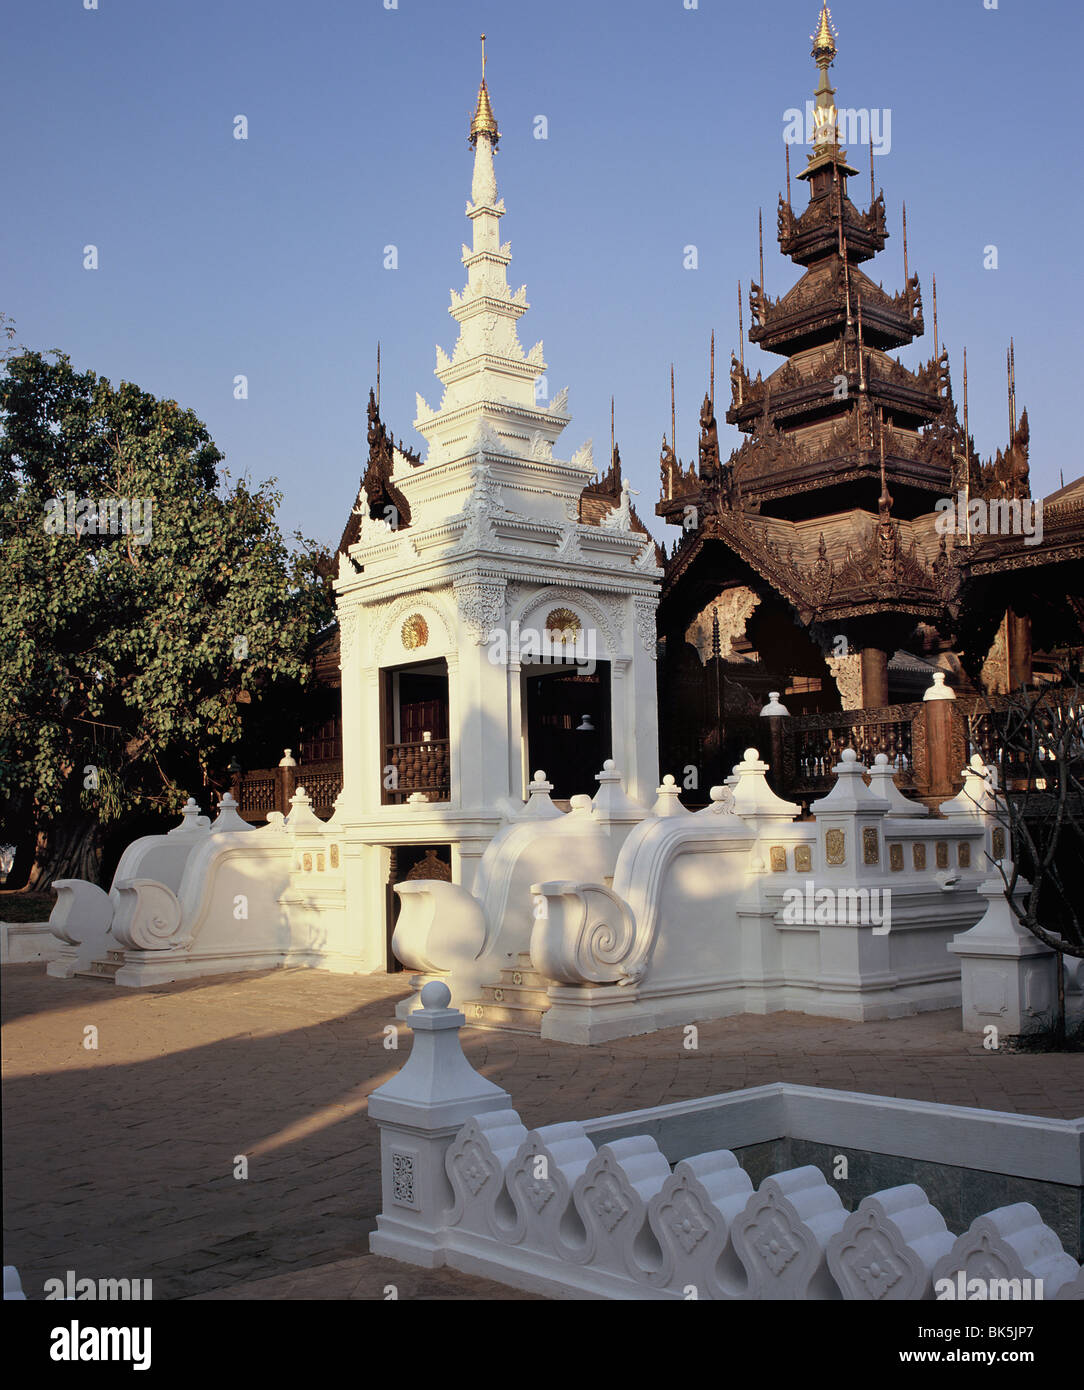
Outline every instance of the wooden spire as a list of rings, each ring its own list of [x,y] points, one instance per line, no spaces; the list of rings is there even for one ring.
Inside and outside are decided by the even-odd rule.
[[[714,412],[714,395],[715,373],[715,350],[714,329],[711,333],[710,356],[709,389],[709,397],[713,414]]]
[[[676,414],[674,370],[673,363],[671,363],[670,374],[671,396],[671,446],[676,461],[677,456],[676,451]]]
[[[909,278],[908,250],[907,241],[907,229],[906,204],[904,201],[903,206],[903,251],[905,284],[905,288]]]
[[[870,161],[870,180],[871,210],[875,200],[875,189],[874,166],[873,162],[874,158],[873,141],[872,131],[869,139]]]
[[[758,209],[759,260],[760,282],[760,288],[763,297],[765,288],[764,282],[763,241],[762,209]]]

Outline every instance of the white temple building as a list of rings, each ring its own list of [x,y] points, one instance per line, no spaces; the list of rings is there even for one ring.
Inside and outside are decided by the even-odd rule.
[[[511,246],[499,238],[504,205],[498,194],[493,159],[500,137],[483,74],[469,137],[474,153],[468,217],[473,241],[461,251],[468,284],[450,302],[460,332],[451,357],[438,346],[436,372],[444,391],[435,411],[418,395],[415,427],[429,446],[421,463],[395,449],[394,486],[408,502],[410,524],[370,517],[363,492],[361,537],[341,559],[337,589],[341,643],[344,789],[334,818],[346,841],[344,868],[359,956],[382,968],[391,848],[422,845],[450,851],[451,879],[470,889],[479,857],[500,823],[502,804],[523,801],[533,770],[547,771],[559,797],[595,790],[593,774],[613,755],[634,795],[651,798],[658,776],[654,615],[661,576],[653,540],[631,516],[627,485],[599,525],[582,520],[581,496],[596,474],[589,442],[565,461],[553,452],[569,421],[564,390],[549,404],[536,401],[536,381],[545,371],[541,341],[525,353],[517,324],[528,308],[525,286],[512,293],[506,278]],[[402,793],[403,763],[431,772],[429,792]],[[417,706],[430,709],[427,729],[417,729]]]

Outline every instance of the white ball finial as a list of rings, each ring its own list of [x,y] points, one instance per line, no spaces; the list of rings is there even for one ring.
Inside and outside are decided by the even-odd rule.
[[[433,980],[424,985],[419,996],[423,1009],[443,1009],[448,1007],[452,997],[449,988],[443,981]]]
[[[666,774],[663,779],[663,785],[667,787],[671,787],[675,785],[675,777],[671,774]]]
[[[604,759],[603,770],[607,772],[612,772],[615,768],[616,764],[613,758]]]
[[[743,758],[745,762],[759,762],[759,751],[755,748],[748,748],[744,751]]]
[[[853,748],[848,747],[843,750],[841,756],[841,761],[845,764],[851,765],[858,761],[857,754]]]

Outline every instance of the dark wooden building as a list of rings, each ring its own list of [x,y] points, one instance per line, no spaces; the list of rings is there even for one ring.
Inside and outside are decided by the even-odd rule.
[[[962,422],[945,349],[938,343],[934,287],[932,357],[912,370],[895,355],[927,331],[919,279],[908,270],[904,211],[904,284],[893,293],[874,278],[873,266],[888,238],[884,192],[874,192],[871,151],[869,206],[858,208],[850,185],[859,175],[839,143],[833,90],[827,76],[837,50],[825,7],[811,52],[819,70],[813,151],[797,178],[809,188],[803,210],[792,207],[788,159],[787,195],[779,198],[777,232],[780,249],[801,271],[790,291],[773,300],[765,293],[762,245],[759,282],[750,285],[748,341],[780,359],[778,367],[752,375],[741,355],[731,357],[731,400],[724,419],[745,437],[724,460],[715,406],[713,342],[710,387],[701,408],[698,459],[685,467],[663,437],[659,515],[682,532],[668,559],[658,619],[664,654],[660,667],[661,747],[664,768],[695,768],[700,787],[722,778],[761,729],[756,720],[771,691],[778,691],[792,716],[841,735],[803,759],[821,765],[814,776],[794,752],[784,781],[816,790],[835,745],[847,740],[890,752],[911,767],[908,705],[918,701],[938,668],[959,691],[998,693],[1033,681],[1035,654],[1082,645],[1084,494],[1076,483],[1036,506],[1030,495],[1028,415],[1016,416],[1014,360],[1008,359],[1009,438],[991,461],[980,461],[968,429],[965,357]],[[859,734],[860,719],[833,716],[883,710],[880,733]]]

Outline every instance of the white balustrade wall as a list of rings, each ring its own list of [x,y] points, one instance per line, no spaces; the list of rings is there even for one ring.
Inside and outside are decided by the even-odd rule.
[[[371,1242],[372,1252],[431,1267],[443,1264],[550,1296],[632,1299],[841,1299],[873,1301],[979,1296],[990,1298],[1084,1299],[1084,1272],[1032,1205],[1023,1201],[988,1212],[955,1235],[919,1185],[908,1183],[869,1195],[850,1213],[818,1167],[803,1166],[770,1175],[755,1188],[733,1153],[725,1149],[686,1157],[672,1166],[651,1133],[628,1134],[636,1116],[619,1117],[623,1136],[597,1145],[591,1135],[607,1122],[561,1123],[529,1131],[503,1091],[474,1073],[459,1047],[458,1030],[464,1020],[442,982],[429,983],[411,1020],[418,1037],[405,1068],[370,1096],[370,1115],[381,1125],[384,1206]],[[1063,1169],[1079,1186],[1079,1122],[1047,1122],[1064,1128]],[[1042,1121],[1020,1116],[1026,1146],[1043,1147]],[[885,1100],[883,1119],[899,1121],[905,1102]],[[642,1112],[645,1131],[652,1128],[671,1106]],[[943,1110],[942,1129],[960,1112],[954,1107],[921,1106],[922,1111]],[[1015,1119],[976,1110],[977,1122]],[[457,1126],[455,1119],[473,1101],[475,1113]]]

